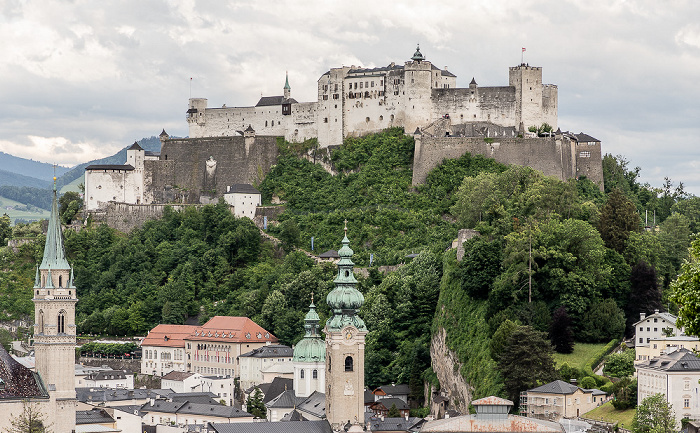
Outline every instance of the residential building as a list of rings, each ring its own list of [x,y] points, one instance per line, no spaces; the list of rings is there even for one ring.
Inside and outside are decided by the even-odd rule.
[[[527,417],[553,421],[558,421],[564,418],[577,417],[603,404],[607,399],[607,394],[597,389],[584,389],[572,384],[557,380],[529,390],[521,394],[521,413]]]
[[[212,433],[332,433],[333,431],[327,421],[295,421],[275,423],[269,422],[237,423],[224,424],[222,423],[213,423],[208,426]]]
[[[256,388],[260,390],[262,394],[263,402],[266,403],[279,395],[283,392],[289,390],[293,390],[294,381],[291,379],[277,377],[270,383],[265,383],[250,387],[244,391],[244,398],[246,399],[255,393]]]
[[[637,363],[649,360],[674,351],[683,348],[696,351],[700,349],[700,338],[692,336],[681,335],[672,337],[651,338],[649,345],[636,346],[635,361]]]
[[[389,417],[389,412],[394,405],[397,408],[401,417],[405,417],[409,415],[410,409],[407,403],[403,400],[399,398],[390,397],[386,397],[376,401],[369,406],[370,411],[372,411],[376,416],[385,417]]]
[[[307,420],[326,420],[326,398],[325,394],[317,391],[315,391],[297,405],[296,410]]]
[[[238,360],[240,355],[261,347],[277,343],[279,339],[246,317],[215,316],[201,326],[195,328],[191,335],[186,337],[187,371],[199,373],[203,375],[217,375],[239,377],[241,376]],[[242,385],[243,390],[247,387]]]
[[[673,409],[679,426],[681,419],[686,418],[693,420],[700,420],[700,359],[688,349],[684,348],[635,365],[637,375],[638,387],[638,402],[642,402],[644,398],[657,394],[663,394],[667,402],[673,405]]]
[[[233,214],[239,217],[247,217],[251,219],[255,216],[256,207],[261,205],[261,193],[250,184],[234,184],[227,187],[227,192],[223,195],[224,199],[229,205],[233,206]]]
[[[366,420],[367,430],[373,432],[394,433],[419,432],[423,424],[426,422],[424,418],[414,417],[371,417]]]
[[[133,374],[127,374],[127,372],[123,370],[102,370],[87,375],[84,379],[84,387],[90,387],[116,389],[134,389],[134,378]]]
[[[299,403],[306,399],[305,398],[296,396],[294,390],[287,390],[282,393],[265,404],[267,411],[267,419],[272,422],[279,421],[293,411]]]
[[[648,316],[644,313],[640,313],[640,320],[634,324],[635,334],[635,348],[642,346],[648,346],[653,339],[682,335],[683,331],[676,326],[677,317],[667,312],[659,312],[659,310],[655,310],[654,313]]]
[[[76,432],[85,433],[108,433],[112,432],[116,433],[121,431],[117,427],[116,421],[111,414],[107,412],[104,408],[93,408],[88,410],[79,410],[75,412],[76,418],[75,422],[76,426]]]
[[[143,418],[143,423],[147,425],[159,425],[184,426],[197,424],[218,423],[227,423],[246,422],[253,421],[253,416],[245,411],[230,406],[193,403],[187,401],[181,402],[171,402],[160,400],[152,400],[142,406],[140,410],[144,413]]]
[[[181,325],[159,324],[149,332],[147,336],[141,342],[142,353],[141,368],[141,373],[162,376],[174,371],[184,372],[188,371],[188,364],[186,358],[185,339],[194,333],[198,327],[189,325]]]
[[[234,378],[230,376],[201,376],[201,388],[203,392],[209,392],[216,395],[216,399],[219,403],[227,405],[233,405],[235,387]]]
[[[560,423],[508,414],[513,405],[511,401],[491,396],[472,401],[472,405],[475,409],[476,413],[472,415],[465,415],[429,421],[423,425],[420,432],[431,433],[439,433],[450,432],[454,433],[487,432],[497,432],[506,433],[510,432],[529,433],[564,433],[564,429]]]
[[[148,401],[154,399],[165,399],[174,392],[169,389],[135,389],[131,390],[119,389],[95,388],[76,388],[76,394],[78,402],[78,410],[88,410],[95,406],[104,406],[117,407],[142,405]]]
[[[185,393],[201,391],[201,381],[202,375],[197,373],[174,371],[168,373],[161,378],[161,387],[172,390],[177,393]]]
[[[404,403],[408,403],[408,399],[410,394],[410,387],[405,384],[392,384],[378,387],[372,392],[374,396],[375,401],[385,398],[396,398],[401,399]]]
[[[291,379],[295,378],[294,377],[294,368],[291,362],[279,362],[271,365],[261,370],[262,379],[263,383],[269,383],[276,377]]]
[[[263,383],[262,370],[276,363],[291,363],[293,355],[293,349],[287,346],[274,344],[276,345],[270,345],[262,346],[242,354],[238,355],[238,362],[240,365],[240,386],[245,389]]]

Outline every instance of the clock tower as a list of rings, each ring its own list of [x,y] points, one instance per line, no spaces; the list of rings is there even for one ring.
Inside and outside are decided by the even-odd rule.
[[[334,281],[336,287],[327,295],[327,302],[332,312],[324,330],[326,337],[326,416],[333,429],[337,431],[348,423],[359,425],[364,424],[364,353],[367,330],[364,322],[357,314],[364,301],[363,294],[356,289],[357,281],[353,274],[352,250],[349,246],[346,221],[344,237],[342,241],[343,246],[339,251],[338,273]]]

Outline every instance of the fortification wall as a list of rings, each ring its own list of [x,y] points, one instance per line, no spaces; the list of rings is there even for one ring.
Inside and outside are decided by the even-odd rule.
[[[125,233],[129,232],[144,225],[147,221],[161,218],[166,207],[170,206],[177,211],[181,211],[187,206],[202,206],[200,205],[180,205],[158,204],[142,204],[138,205],[125,203],[110,202],[103,208],[89,213],[94,223],[104,223],[113,228]]]
[[[185,139],[169,139],[162,145],[160,160],[154,161],[145,161],[145,182],[151,202],[160,203],[178,202],[183,203],[200,203],[200,195],[210,195],[215,199],[224,195],[227,187],[233,184],[253,184],[261,181],[269,171],[271,166],[277,162],[278,155],[277,138],[273,136],[255,136],[251,137],[231,136],[208,137]],[[211,159],[216,162],[215,169],[207,168],[207,161]]]
[[[582,159],[577,151],[577,144],[565,137],[516,138],[518,137],[495,138],[491,144],[481,137],[429,137],[418,135],[416,139],[413,172],[413,186],[424,182],[430,170],[440,164],[445,159],[458,158],[465,153],[479,154],[505,164],[511,164],[531,167],[548,175],[564,180],[584,174],[602,188],[603,183],[600,145],[594,146],[585,145],[587,151],[591,150],[590,156],[582,163],[578,163]]]

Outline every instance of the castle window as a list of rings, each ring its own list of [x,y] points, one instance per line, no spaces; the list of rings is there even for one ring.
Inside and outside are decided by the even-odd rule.
[[[337,100],[338,98],[339,100],[339,94],[335,93],[333,96],[333,99]]]
[[[328,118],[327,117],[323,119],[324,123],[328,123]]]
[[[268,125],[268,121],[265,121],[265,127],[269,126]]]
[[[390,115],[390,121],[392,121],[393,123],[394,119],[394,115],[392,115],[394,114]]]
[[[312,372],[312,378],[314,379],[318,379],[318,372],[315,368]]]
[[[274,121],[275,120],[271,121],[271,126],[274,127]]]
[[[360,81],[359,86],[361,90],[363,88],[363,84],[365,83],[361,82]]]
[[[358,88],[358,84],[356,81],[354,84],[354,89],[357,89]],[[352,84],[351,85],[352,87]]]
[[[328,370],[330,373],[331,369],[331,363],[332,359],[331,357],[327,357],[328,363]],[[329,385],[329,389],[330,391],[330,387]]]
[[[300,372],[300,378],[303,379],[305,378],[305,370],[302,369]]]
[[[374,87],[375,84],[373,80],[371,83],[371,87]]]
[[[43,334],[44,332],[44,315],[43,310],[40,310],[39,313],[39,317],[38,324],[39,334]]]
[[[323,100],[328,100],[328,95],[323,95]]]
[[[380,121],[383,121],[383,115],[380,115],[379,118]]]
[[[366,117],[366,121],[367,123],[371,120],[370,119],[369,117]]]
[[[352,372],[354,369],[353,363],[353,359],[351,356],[347,356],[345,359],[345,371],[348,372]]]
[[[59,274],[58,283],[59,288],[63,287],[62,282],[62,276],[60,275]]]
[[[587,151],[581,151],[579,156],[582,158],[590,158],[591,156],[591,152]]]

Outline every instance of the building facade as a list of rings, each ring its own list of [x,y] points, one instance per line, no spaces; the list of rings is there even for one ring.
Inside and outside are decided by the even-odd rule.
[[[545,122],[557,129],[558,91],[556,85],[542,83],[542,68],[522,64],[508,69],[508,86],[496,87],[479,87],[473,78],[468,88],[457,88],[455,75],[446,68],[441,69],[432,64],[417,48],[413,56],[402,65],[394,63],[378,68],[346,67],[332,68],[317,80],[317,101],[300,103],[292,98],[288,78],[285,84],[283,96],[262,97],[254,107],[234,107],[208,108],[205,98],[190,98],[187,113],[190,137],[210,137],[240,134],[248,125],[263,135],[284,136],[288,141],[297,142],[316,137],[322,147],[343,143],[343,138],[381,131],[389,127],[401,127],[411,132],[417,128],[424,128],[437,119],[450,118],[460,123],[489,122],[506,127],[538,126]]]
[[[342,241],[342,247],[339,251],[338,273],[334,281],[335,287],[327,296],[326,300],[333,314],[326,323],[324,331],[326,335],[326,417],[335,431],[347,423],[361,425],[364,421],[364,361],[365,337],[368,331],[364,322],[357,313],[364,301],[363,294],[356,289],[357,281],[353,274],[352,250],[349,246],[346,220],[345,235]]]
[[[249,387],[265,383],[262,372],[266,368],[275,364],[282,363],[291,363],[293,354],[292,348],[283,345],[273,344],[257,348],[251,351],[239,355],[237,360],[240,370],[240,385],[242,389],[248,389]]]
[[[637,346],[635,349],[635,362],[640,362],[647,361],[665,354],[668,354],[680,349],[686,349],[696,351],[700,351],[700,338],[691,336],[679,335],[681,336],[654,338],[651,339],[648,345]]]
[[[657,394],[663,394],[667,402],[671,404],[675,413],[678,427],[682,418],[693,420],[700,420],[700,359],[687,349],[682,349],[635,365],[638,382],[638,402],[641,403],[645,398]]]
[[[642,360],[638,357],[645,354],[643,352],[652,345],[657,343],[651,343],[652,339],[658,340],[667,337],[683,335],[683,330],[678,328],[676,324],[677,317],[672,314],[655,310],[654,313],[647,316],[646,313],[640,313],[640,320],[634,324],[635,334],[634,343],[635,341],[635,350],[642,349],[636,356],[637,361]]]
[[[529,390],[521,394],[521,413],[527,417],[559,422],[563,418],[571,418],[578,417],[601,405],[607,401],[607,394],[597,389],[584,389],[577,386],[560,380],[546,384]]]
[[[198,327],[189,325],[181,325],[159,324],[149,332],[147,336],[142,340],[141,345],[142,350],[141,373],[160,376],[164,376],[171,372],[185,372],[189,371],[187,367],[187,355],[185,349],[185,339],[194,333]]]

